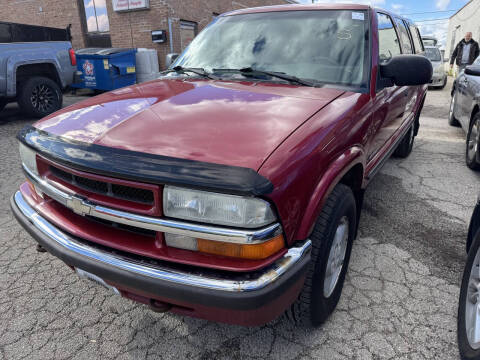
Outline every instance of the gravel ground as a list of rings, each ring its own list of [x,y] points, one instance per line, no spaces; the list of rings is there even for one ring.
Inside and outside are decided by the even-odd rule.
[[[80,279],[60,261],[48,254],[36,253],[33,241],[14,219],[9,209],[9,198],[22,181],[15,135],[23,126],[33,121],[21,117],[13,104],[0,114],[0,151],[1,155],[0,195],[0,359],[71,359],[113,358],[118,359],[181,359],[185,358],[218,359],[280,358],[293,359],[458,359],[456,340],[456,313],[460,280],[466,255],[464,250],[469,218],[480,186],[480,175],[467,169],[464,162],[464,135],[461,129],[447,126],[450,83],[445,90],[429,92],[421,120],[421,127],[412,155],[406,160],[391,159],[367,189],[358,238],[354,246],[345,288],[338,309],[323,327],[315,330],[295,327],[281,319],[260,328],[247,328],[152,312],[145,307],[116,296],[90,282]],[[73,103],[80,98],[67,97],[65,103]]]

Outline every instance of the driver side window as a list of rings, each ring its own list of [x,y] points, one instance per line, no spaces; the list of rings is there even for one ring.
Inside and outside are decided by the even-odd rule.
[[[381,13],[377,13],[378,26],[379,40],[379,55],[381,64],[386,62],[394,56],[401,54],[399,39],[393,23],[391,18],[387,15]]]

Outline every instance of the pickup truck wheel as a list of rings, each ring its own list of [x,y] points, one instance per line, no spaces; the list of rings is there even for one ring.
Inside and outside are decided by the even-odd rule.
[[[473,242],[469,251],[468,256],[463,275],[460,292],[457,321],[457,328],[458,346],[462,360],[471,360],[480,359],[480,275],[479,271],[480,261],[480,229],[473,238]]]
[[[480,113],[477,113],[474,117],[470,125],[469,131],[467,136],[466,145],[466,163],[469,168],[473,170],[480,170]]]
[[[415,134],[415,126],[413,123],[410,128],[404,136],[397,148],[393,154],[395,157],[404,158],[408,157],[412,150],[414,142]]]
[[[297,300],[286,313],[286,317],[297,323],[301,323],[308,326],[317,326],[325,322],[328,317],[334,310],[340,298],[349,262],[356,226],[356,203],[352,190],[346,185],[338,184],[331,193],[318,218],[310,238],[312,242],[312,258],[303,289]]]
[[[53,80],[43,77],[32,77],[21,84],[19,93],[18,102],[21,109],[25,114],[33,117],[40,118],[48,115],[58,110],[62,107],[62,93],[60,88]]]
[[[456,93],[455,90],[452,96],[449,111],[448,123],[449,125],[457,127],[461,125],[460,124],[454,115],[454,110],[456,103]]]

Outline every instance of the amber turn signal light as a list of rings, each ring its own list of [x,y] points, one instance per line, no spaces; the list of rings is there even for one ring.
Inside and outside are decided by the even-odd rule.
[[[285,244],[283,236],[281,234],[265,242],[257,244],[242,244],[221,242],[202,239],[197,239],[198,249],[199,252],[207,253],[222,256],[258,260],[264,259],[274,254],[283,248]]]

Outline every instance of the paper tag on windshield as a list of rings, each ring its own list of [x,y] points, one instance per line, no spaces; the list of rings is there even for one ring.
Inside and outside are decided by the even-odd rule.
[[[364,21],[365,17],[364,19],[364,13],[362,12],[352,12],[352,20],[357,20]]]

